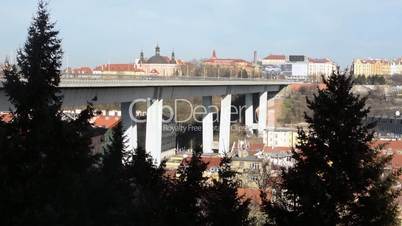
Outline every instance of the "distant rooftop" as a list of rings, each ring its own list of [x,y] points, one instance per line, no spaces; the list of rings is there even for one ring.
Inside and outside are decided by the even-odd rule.
[[[206,60],[204,60],[204,63],[224,64],[233,64],[240,63],[249,64],[251,63],[247,61],[239,58],[218,58],[215,50],[214,49],[210,58]]]
[[[333,62],[331,60],[327,58],[323,58],[319,59],[310,58],[308,59],[310,63],[329,63]]]
[[[263,59],[270,60],[286,60],[286,55],[276,54],[271,54],[266,57]]]
[[[92,123],[93,123],[95,127],[108,128],[106,129],[112,128],[118,124],[119,121],[120,123],[121,118],[117,116],[107,116],[99,115],[101,116],[97,116],[92,119]]]
[[[139,72],[143,72],[143,70],[136,67],[135,66],[134,64],[105,64],[95,67],[93,71],[100,71],[105,72],[109,71],[120,72],[130,71]]]

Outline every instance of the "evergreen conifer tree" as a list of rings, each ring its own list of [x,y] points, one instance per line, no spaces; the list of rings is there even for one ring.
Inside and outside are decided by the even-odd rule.
[[[125,152],[124,139],[121,122],[120,122],[113,128],[109,138],[103,149],[99,168],[94,170],[91,178],[89,181],[89,188],[92,190],[89,198],[90,206],[91,218],[95,225],[133,225],[130,221],[131,202],[129,198],[131,190],[127,178],[127,168],[124,163],[127,158],[127,153]]]
[[[174,188],[170,191],[171,193],[169,197],[170,208],[168,210],[170,216],[169,221],[169,225],[205,225],[206,216],[206,208],[205,197],[204,195],[207,189],[206,179],[203,175],[204,171],[206,170],[207,164],[203,162],[201,157],[202,151],[199,147],[194,149],[192,157],[181,164],[178,170],[179,177],[174,185]]]
[[[308,132],[299,131],[299,144],[293,154],[296,163],[295,167],[283,172],[282,190],[277,190],[275,195],[281,199],[266,206],[265,210],[277,225],[397,225],[398,215],[396,199],[398,192],[394,187],[398,173],[386,171],[392,157],[380,154],[380,147],[373,147],[373,124],[365,124],[364,120],[370,110],[365,106],[366,98],[362,98],[352,93],[353,79],[349,76],[335,72],[329,79],[323,79],[326,86],[324,90],[319,90],[312,100],[307,100],[308,106],[312,111],[312,115],[306,115],[306,120],[309,124]]]
[[[112,129],[111,139],[109,143],[106,143],[103,149],[103,159],[102,163],[103,167],[103,174],[108,177],[112,179],[117,178],[123,173],[124,167],[123,163],[127,157],[127,153],[125,153],[124,139],[125,139],[123,134],[121,121]]]
[[[90,142],[87,131],[90,125],[87,121],[92,114],[92,107],[90,106],[74,121],[62,121],[62,113],[60,109],[62,102],[62,96],[58,87],[60,80],[60,71],[62,55],[61,44],[55,24],[50,21],[47,5],[44,1],[39,1],[37,12],[28,31],[28,38],[23,48],[18,51],[17,60],[17,66],[13,65],[7,66],[4,71],[5,78],[4,89],[14,107],[12,114],[12,121],[6,124],[2,123],[0,129],[6,136],[0,138],[0,176],[1,180],[0,189],[0,211],[2,215],[0,225],[61,225],[84,224],[88,221],[86,205],[86,190],[84,184],[84,180],[87,170],[93,164],[90,155]]]
[[[208,225],[215,226],[222,225],[239,225],[237,226],[247,225],[250,223],[248,219],[249,209],[249,200],[244,201],[238,196],[238,192],[239,184],[236,178],[235,179],[236,173],[230,168],[231,160],[226,154],[222,159],[220,163],[219,173],[219,177],[212,185],[205,194],[207,198],[207,213]]]
[[[167,195],[169,194],[170,184],[164,176],[165,170],[165,164],[163,161],[160,166],[154,166],[152,157],[142,148],[138,148],[132,156],[127,164],[127,170],[126,175],[130,188],[130,194],[129,198],[131,201],[131,221],[136,223],[134,225],[166,225],[166,218],[172,217],[167,215],[166,209],[171,208],[171,206],[167,204]]]

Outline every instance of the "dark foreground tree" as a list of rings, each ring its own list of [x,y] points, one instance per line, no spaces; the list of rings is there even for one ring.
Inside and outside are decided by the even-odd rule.
[[[225,155],[220,162],[219,174],[219,178],[214,181],[212,185],[205,194],[207,203],[206,212],[208,225],[229,225],[238,226],[249,225],[248,214],[249,216],[249,200],[243,200],[238,195],[239,182],[235,179],[236,172],[231,169],[231,159]]]
[[[86,189],[84,185],[84,180],[87,170],[93,164],[90,155],[90,142],[87,131],[89,127],[88,119],[92,116],[92,108],[90,107],[82,113],[78,119],[73,121],[63,121],[61,109],[62,97],[59,92],[60,70],[62,56],[61,41],[57,37],[58,33],[55,29],[55,25],[50,21],[46,6],[43,1],[39,1],[38,10],[28,31],[28,38],[23,48],[18,51],[17,60],[17,66],[10,65],[5,68],[4,73],[6,80],[4,84],[5,91],[14,107],[12,114],[12,122],[0,124],[0,130],[3,135],[0,139],[0,208],[1,216],[0,225],[80,225],[88,223],[86,204]]]
[[[126,166],[124,162],[128,157],[125,151],[124,140],[121,123],[118,123],[112,130],[110,137],[104,147],[99,166],[91,171],[92,175],[89,180],[88,185],[91,190],[89,197],[91,218],[94,225],[133,225],[130,221],[130,212],[132,208],[130,198],[130,188],[126,173]]]
[[[131,153],[125,150],[123,133],[121,123],[119,123],[113,130],[111,135],[110,142],[105,146],[100,169],[91,181],[92,194],[90,200],[92,204],[91,217],[95,225],[165,225],[165,219],[171,217],[166,214],[166,209],[171,207],[167,203],[168,190],[170,185],[164,175],[164,162],[158,167],[153,164],[152,158],[144,149],[140,148]]]
[[[130,188],[130,194],[129,198],[131,202],[131,209],[130,214],[133,225],[166,225],[166,219],[172,216],[167,216],[166,209],[172,208],[167,203],[167,196],[170,185],[164,175],[165,171],[164,167],[165,163],[163,161],[160,166],[154,166],[152,157],[144,149],[140,148],[135,151],[126,166],[127,170],[126,175]]]
[[[106,148],[102,162],[90,152],[89,130],[91,126],[88,121],[93,115],[93,109],[90,104],[75,120],[63,120],[62,105],[62,96],[59,89],[61,60],[62,56],[61,43],[54,23],[50,22],[47,4],[43,1],[39,1],[38,10],[28,31],[28,38],[23,48],[18,51],[17,66],[7,65],[4,71],[5,78],[4,89],[14,107],[12,111],[12,121],[8,123],[0,122],[0,225],[185,225],[205,225],[206,206],[205,193],[207,187],[203,174],[207,165],[201,161],[201,151],[196,151],[190,161],[180,167],[179,172],[180,176],[177,182],[169,182],[164,176],[164,165],[157,167],[153,165],[152,159],[143,149],[139,149],[127,159],[124,152],[123,137],[120,124],[114,129],[112,141]],[[242,207],[237,205],[234,195],[234,187],[227,181],[220,184],[216,191],[222,194],[222,199],[227,201],[224,206],[231,206],[231,211],[236,211],[243,217]],[[223,192],[227,186],[228,192]]]
[[[169,197],[170,207],[168,210],[171,217],[169,221],[168,225],[205,225],[205,202],[204,195],[206,191],[206,179],[203,175],[204,171],[206,170],[207,164],[202,161],[201,156],[202,150],[199,148],[195,148],[192,156],[189,160],[185,160],[179,167],[178,171],[179,177],[174,185],[174,186]]]
[[[334,73],[329,79],[323,79],[327,89],[319,90],[312,100],[308,100],[308,106],[312,111],[312,115],[306,115],[306,120],[309,124],[308,132],[299,131],[299,138],[300,142],[293,154],[296,163],[294,167],[287,172],[283,172],[282,190],[276,190],[276,196],[279,200],[265,206],[269,216],[273,218],[275,225],[399,225],[396,199],[399,192],[395,190],[396,180],[399,173],[386,170],[390,163],[391,157],[380,153],[380,147],[373,147],[373,124],[363,124],[369,110],[365,105],[366,99],[355,95],[351,91],[353,84],[353,79],[345,74]]]

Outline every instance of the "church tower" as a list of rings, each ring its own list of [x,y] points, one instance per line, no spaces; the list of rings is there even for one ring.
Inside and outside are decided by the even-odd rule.
[[[160,48],[158,44],[157,43],[155,50],[155,54],[156,56],[160,56]]]
[[[175,54],[174,51],[172,51],[170,63],[172,64],[176,64]]]

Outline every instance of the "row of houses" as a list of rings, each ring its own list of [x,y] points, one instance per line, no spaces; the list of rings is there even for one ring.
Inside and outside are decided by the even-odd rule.
[[[143,75],[166,76],[193,75],[203,75],[210,74],[207,70],[212,70],[213,74],[217,74],[225,75],[225,70],[229,71],[231,76],[242,76],[242,73],[255,76],[283,76],[289,79],[305,80],[311,77],[329,76],[337,66],[332,60],[327,58],[321,59],[317,59],[309,58],[303,55],[270,55],[259,61],[257,60],[256,51],[254,54],[254,61],[252,62],[239,58],[219,58],[214,49],[210,58],[204,59],[199,62],[202,67],[201,71],[197,74],[196,70],[189,69],[189,65],[193,66],[192,63],[177,60],[173,51],[170,57],[160,55],[160,47],[156,46],[154,55],[149,58],[145,57],[143,52],[141,52],[139,58],[132,63],[128,64],[105,64],[99,65],[94,68],[87,67],[69,68],[65,70],[65,74],[84,75]]]
[[[402,75],[402,58],[394,60],[380,59],[355,59],[353,62],[353,70],[355,75],[371,76],[378,75],[385,76],[398,75]]]
[[[158,76],[179,76],[183,75],[190,76],[211,74],[224,76],[226,71],[231,71],[233,75],[240,71],[244,71],[249,74],[253,73],[256,68],[253,64],[245,60],[238,58],[218,58],[215,50],[213,50],[211,57],[200,61],[201,71],[198,71],[194,70],[194,63],[185,62],[181,60],[176,59],[174,51],[172,52],[171,57],[163,56],[161,55],[159,45],[155,49],[155,54],[149,58],[144,57],[144,52],[141,51],[139,58],[135,59],[134,63],[124,64],[105,64],[99,65],[94,68],[87,67],[69,68],[65,70],[65,74],[80,75],[128,75],[139,76],[143,75]]]
[[[302,55],[271,54],[257,62],[256,53],[255,53],[253,62],[238,58],[218,58],[215,49],[210,57],[201,61],[201,65],[208,67],[217,67],[222,69],[237,70],[244,70],[247,74],[263,75],[271,77],[280,77],[295,80],[319,80],[322,75],[326,77],[330,76],[334,70],[336,70],[337,64],[332,60],[328,58],[313,58]],[[105,64],[99,65],[94,68],[86,67],[68,68],[64,71],[68,74],[83,75],[137,75],[170,76],[189,75],[196,72],[188,69],[188,62],[176,59],[174,51],[170,57],[161,55],[160,47],[156,46],[154,55],[148,58],[145,57],[142,50],[138,58],[132,63],[124,64]],[[402,58],[397,60],[375,59],[354,59],[352,66],[355,75],[374,76],[372,75],[388,76],[398,74],[402,74]]]
[[[271,54],[261,60],[262,70],[267,74],[271,76],[282,76],[288,79],[304,80],[311,79],[319,79],[321,75],[326,77],[330,76],[337,66],[335,62],[328,58],[317,59],[308,57],[303,55],[283,55]]]
[[[155,48],[155,52],[153,56],[146,58],[142,50],[139,58],[132,63],[118,64],[105,64],[99,65],[94,68],[89,67],[67,68],[64,72],[65,74],[80,75],[122,75],[137,76],[146,75],[163,76],[167,76],[182,75],[181,66],[184,62],[178,59],[176,59],[174,51],[172,52],[170,57],[161,55],[160,47],[157,45]]]

